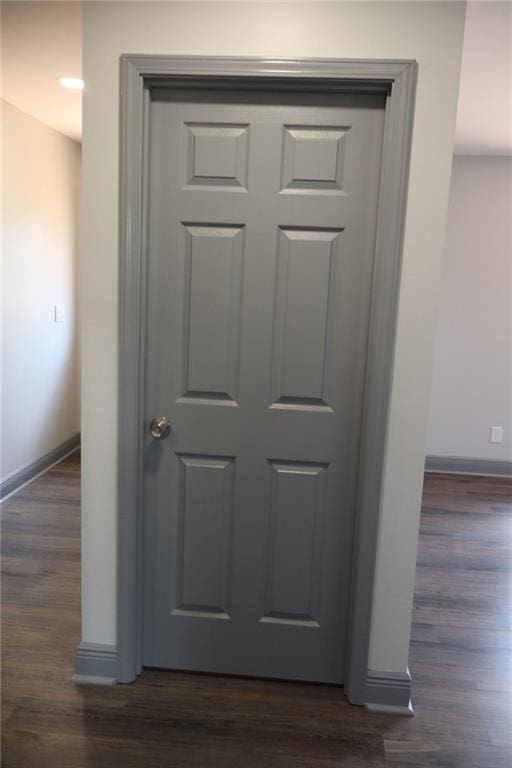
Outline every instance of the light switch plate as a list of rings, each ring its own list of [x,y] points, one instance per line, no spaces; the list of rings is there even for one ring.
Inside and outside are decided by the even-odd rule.
[[[65,309],[64,305],[55,305],[54,310],[54,321],[57,323],[63,323],[65,320]]]
[[[502,443],[503,439],[503,427],[499,426],[490,426],[489,443]]]

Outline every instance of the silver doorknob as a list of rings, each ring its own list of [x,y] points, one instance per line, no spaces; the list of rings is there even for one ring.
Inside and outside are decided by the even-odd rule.
[[[150,429],[151,435],[155,438],[159,439],[167,437],[171,431],[171,426],[170,422],[168,418],[164,416],[157,416],[152,419],[150,425]]]

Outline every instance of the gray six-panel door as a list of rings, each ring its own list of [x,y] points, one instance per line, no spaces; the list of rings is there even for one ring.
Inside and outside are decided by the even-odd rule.
[[[173,428],[166,439],[154,439],[146,428],[145,462],[144,665],[158,667],[342,683],[352,540],[384,109],[382,96],[154,89],[150,106],[146,403],[146,427],[155,415],[167,415]]]

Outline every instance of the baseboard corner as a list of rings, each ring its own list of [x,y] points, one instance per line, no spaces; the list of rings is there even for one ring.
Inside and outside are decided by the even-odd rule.
[[[75,659],[75,672],[72,678],[72,682],[76,684],[92,684],[111,685],[117,682],[117,650],[116,646],[108,644],[91,643],[82,641],[77,648]]]
[[[411,678],[408,668],[405,672],[392,673],[368,670],[366,685],[365,706],[369,711],[374,712],[412,716],[414,712],[411,701]]]

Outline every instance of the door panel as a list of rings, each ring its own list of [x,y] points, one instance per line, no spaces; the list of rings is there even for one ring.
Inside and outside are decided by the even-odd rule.
[[[144,663],[149,666],[342,683],[352,539],[384,109],[383,97],[375,96],[155,89],[152,93],[150,121],[146,402],[146,420],[164,413],[172,421],[171,435],[160,442],[146,435],[145,468]]]
[[[171,613],[220,618],[229,618],[231,603],[232,542],[233,512],[234,459],[203,456],[179,456],[178,517],[178,549],[176,563],[176,603]]]
[[[319,626],[321,583],[321,549],[326,497],[327,465],[269,462],[271,469],[268,530],[266,545],[266,560],[265,611],[261,621],[271,621],[285,623],[295,622],[300,625]]]
[[[274,332],[273,388],[272,405],[290,406],[313,405],[328,408],[327,393],[330,358],[332,354],[336,265],[340,254],[341,230],[315,230],[299,228],[279,229]]]
[[[341,127],[297,126],[283,126],[283,148],[281,192],[311,192],[315,190],[320,193],[332,192],[339,195],[343,190],[343,175],[345,151],[345,141],[348,129]]]
[[[184,280],[182,294],[184,309],[183,348],[181,364],[183,372],[182,397],[221,398],[233,402],[237,399],[239,374],[243,257],[243,226],[184,225]]]
[[[186,133],[185,144],[186,167],[185,178],[188,185],[216,188],[220,187],[246,190],[247,176],[248,142],[248,125],[232,125],[224,123],[184,123]]]

